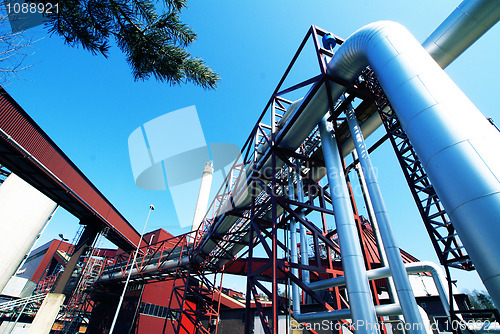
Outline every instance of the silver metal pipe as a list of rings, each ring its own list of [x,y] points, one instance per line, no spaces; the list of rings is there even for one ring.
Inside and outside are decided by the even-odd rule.
[[[307,266],[309,265],[308,245],[307,240],[307,232],[305,226],[302,224],[300,224],[301,261],[301,264]],[[302,177],[300,173],[296,173],[297,191],[297,201],[304,204],[304,194]],[[302,271],[302,279],[305,284],[310,283],[310,274],[308,270],[304,269]],[[305,219],[304,209],[301,209],[299,215],[301,219]],[[296,164],[297,168],[300,172],[300,163],[297,159]]]
[[[426,40],[422,45],[443,69],[447,66],[487,31],[498,22],[500,15],[500,6],[498,0],[465,0],[446,18]]]
[[[286,133],[279,133],[278,136],[283,138],[279,145],[280,147],[295,150],[311,132],[328,110],[328,100],[325,86],[322,85],[298,118]],[[494,4],[500,8],[500,1],[492,0],[474,0],[477,2],[475,16],[487,15],[489,13],[497,13],[497,8],[493,11],[490,6]],[[373,133],[381,124],[380,118],[375,111],[361,126],[364,136],[367,137]],[[462,29],[454,29],[462,26],[459,20],[467,20],[466,16],[457,17],[457,23],[447,31],[446,38],[450,40],[459,38],[464,35]],[[470,45],[484,33],[484,29],[477,25],[467,30],[467,47]],[[231,215],[224,217],[223,221],[218,224],[217,233],[223,233],[229,229],[235,222],[237,218]],[[296,112],[303,100],[296,103],[287,111],[280,123],[283,127],[289,121]],[[354,150],[354,146],[351,137],[346,142],[342,144],[342,154],[345,156]],[[334,98],[339,97],[345,87],[330,82],[332,89],[331,93]],[[246,195],[236,200],[236,207],[243,207],[249,203],[250,199],[247,191]],[[207,238],[206,242],[203,243],[203,252],[208,253],[217,245]],[[493,26],[499,17],[483,21],[483,25]],[[321,179],[324,175],[321,167],[316,172],[315,180]],[[235,254],[243,247],[235,243],[234,250],[231,248],[231,254]],[[442,39],[445,37],[432,34],[428,41],[435,42],[437,38]],[[221,266],[228,260],[220,260],[216,265]],[[439,57],[434,52],[433,55],[439,63]],[[264,164],[263,168],[270,165],[270,160]],[[454,58],[460,55],[454,51]],[[426,43],[428,51],[430,51],[428,43]],[[312,94],[310,90],[305,96]],[[278,159],[277,164],[281,164]],[[348,79],[352,80],[354,76]]]
[[[450,317],[449,310],[450,310],[449,299],[449,292],[447,282],[443,271],[441,267],[434,263],[429,261],[423,261],[421,262],[407,264],[406,266],[408,274],[413,274],[420,273],[429,272],[431,275],[435,284],[439,296],[447,317]],[[458,309],[458,305],[457,307],[454,301],[456,311]]]
[[[443,271],[437,264],[427,261],[421,261],[423,262],[410,263],[405,265],[405,270],[407,274],[413,274],[429,272],[431,275],[435,284],[439,297],[447,316],[449,317],[449,292],[447,288],[447,285]],[[332,288],[332,287],[345,286],[346,284],[346,280],[344,276],[314,282],[309,284],[308,287],[314,291]],[[388,266],[367,271],[367,276],[369,280],[373,280],[391,277],[391,272]]]
[[[150,264],[145,266],[139,271],[135,265],[134,268],[127,270],[124,273],[120,268],[113,272],[109,273],[104,272],[98,279],[99,282],[105,282],[110,281],[116,279],[123,279],[124,275],[128,275],[129,271],[130,270],[132,277],[141,274],[152,272],[156,272],[164,270],[171,269],[175,268],[179,266],[187,265],[191,262],[188,256],[183,257],[179,259],[178,253],[174,259],[165,261],[159,268],[156,263]]]
[[[387,256],[380,233],[377,220],[375,214],[371,199],[368,190],[363,169],[359,163],[356,163],[355,169],[360,185],[362,192],[363,197],[376,241],[378,250],[380,255],[380,259],[382,267],[388,266]],[[389,296],[392,302],[398,303],[398,299],[392,276],[387,279],[388,290]],[[358,155],[355,149],[352,153],[354,160],[358,160]]]
[[[293,318],[299,322],[332,320],[353,319],[353,325],[356,333],[361,333],[364,329],[373,332],[379,332],[380,328],[378,323],[368,324],[362,320],[354,320],[352,313],[354,311],[351,306],[351,309],[343,309],[330,311],[326,311],[293,315]],[[393,316],[401,314],[401,309],[399,305],[392,303],[394,304],[379,305],[375,306],[375,312],[377,316]]]
[[[292,217],[290,220],[290,234],[291,262],[298,265],[297,240],[297,224],[295,218]],[[297,284],[292,281],[292,294],[293,314],[300,314],[300,309],[299,288]],[[293,168],[289,168],[288,183],[289,199],[294,200],[294,175]],[[292,268],[292,274],[298,278],[298,268]]]
[[[327,176],[330,187],[335,220],[340,246],[342,264],[346,281],[347,290],[353,321],[357,323],[362,321],[367,325],[358,329],[357,333],[376,333],[375,327],[377,323],[374,306],[369,285],[359,239],[357,233],[353,212],[345,178],[342,163],[337,144],[332,132],[328,128],[327,114],[318,125],[322,144],[325,164],[327,171]]]
[[[411,333],[424,333],[424,331],[417,329],[421,327],[414,324],[423,324],[422,318],[419,311],[403,262],[400,251],[390,224],[388,213],[378,183],[365,142],[352,105],[349,104],[345,113],[351,134],[366,182],[367,189],[373,205],[374,212],[379,229],[383,247],[387,256],[388,266],[391,271],[397,294],[403,313],[406,322],[411,324],[409,331]]]
[[[498,22],[500,18],[500,1],[496,0],[464,0],[430,35],[423,43],[422,45],[435,61],[444,69],[456,59],[482,36],[486,32]],[[363,134],[366,138],[372,134],[382,123],[378,113],[374,113],[370,118],[365,121],[361,126]],[[350,137],[342,146],[342,151],[345,156],[354,149],[354,145]]]
[[[485,118],[444,72],[406,29],[397,23],[385,21],[371,24],[359,30],[338,49],[328,66],[328,71],[347,81],[352,81],[367,64],[371,65],[395,111],[427,174],[452,221],[472,261],[496,305],[500,305],[500,258],[495,255],[500,253],[500,245],[497,241],[498,227],[496,223],[500,218],[500,159],[497,152],[500,145],[500,134]]]

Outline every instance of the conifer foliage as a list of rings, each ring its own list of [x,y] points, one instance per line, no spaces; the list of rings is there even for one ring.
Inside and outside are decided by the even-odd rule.
[[[126,56],[135,80],[146,80],[153,77],[159,81],[169,83],[173,85],[188,81],[207,89],[215,89],[220,79],[218,74],[205,64],[202,59],[193,57],[186,49],[197,37],[196,33],[187,25],[180,21],[180,11],[187,6],[187,0],[164,0],[160,3],[150,0],[64,0],[58,2],[59,8],[58,13],[50,14],[48,25],[51,33],[62,36],[67,44],[71,46],[81,46],[94,54],[101,54],[107,58],[110,47],[110,41],[114,39],[117,45]]]

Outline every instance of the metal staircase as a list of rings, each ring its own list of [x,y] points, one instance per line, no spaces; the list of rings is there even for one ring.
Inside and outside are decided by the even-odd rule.
[[[64,307],[62,315],[58,318],[65,323],[60,333],[69,334],[79,333],[80,325],[88,318],[88,314],[89,309],[88,304],[90,301],[91,290],[102,272],[106,258],[99,256],[99,246],[97,245],[101,239],[100,237],[99,240],[94,246],[82,263],[83,267],[80,277],[73,294],[68,302]]]

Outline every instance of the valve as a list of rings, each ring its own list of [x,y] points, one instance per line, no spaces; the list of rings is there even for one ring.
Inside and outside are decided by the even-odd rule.
[[[331,50],[337,45],[335,37],[330,33],[326,33],[328,34],[323,35],[322,40],[323,47],[329,50]]]

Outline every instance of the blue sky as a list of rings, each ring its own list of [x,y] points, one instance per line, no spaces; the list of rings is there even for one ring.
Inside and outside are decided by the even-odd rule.
[[[423,41],[456,6],[459,1],[368,1],[283,1],[213,1],[191,0],[182,17],[200,37],[189,49],[193,55],[202,58],[221,75],[222,81],[217,91],[207,91],[190,84],[174,87],[153,81],[134,82],[124,56],[114,47],[108,59],[66,46],[58,35],[49,37],[45,29],[37,26],[26,33],[42,39],[34,44],[26,63],[34,65],[11,82],[6,89],[127,219],[141,232],[150,203],[156,208],[150,219],[148,230],[163,227],[175,235],[187,231],[179,229],[169,192],[141,190],[135,186],[128,154],[127,141],[133,130],[150,120],[171,111],[192,105],[196,105],[207,143],[226,142],[242,146],[309,27],[313,24],[345,38],[363,25],[380,20],[394,20],[406,26],[419,41]],[[421,260],[438,262],[390,146],[387,142],[371,156],[378,172],[383,193],[400,246]],[[496,26],[445,70],[484,114],[500,122],[500,111],[496,102],[500,69],[497,62],[500,51],[500,27]],[[59,209],[39,244],[56,237],[59,232],[71,239],[78,226],[77,219]],[[317,74],[315,59],[305,57],[292,78],[304,79]],[[482,288],[476,275],[453,272],[461,288]]]

